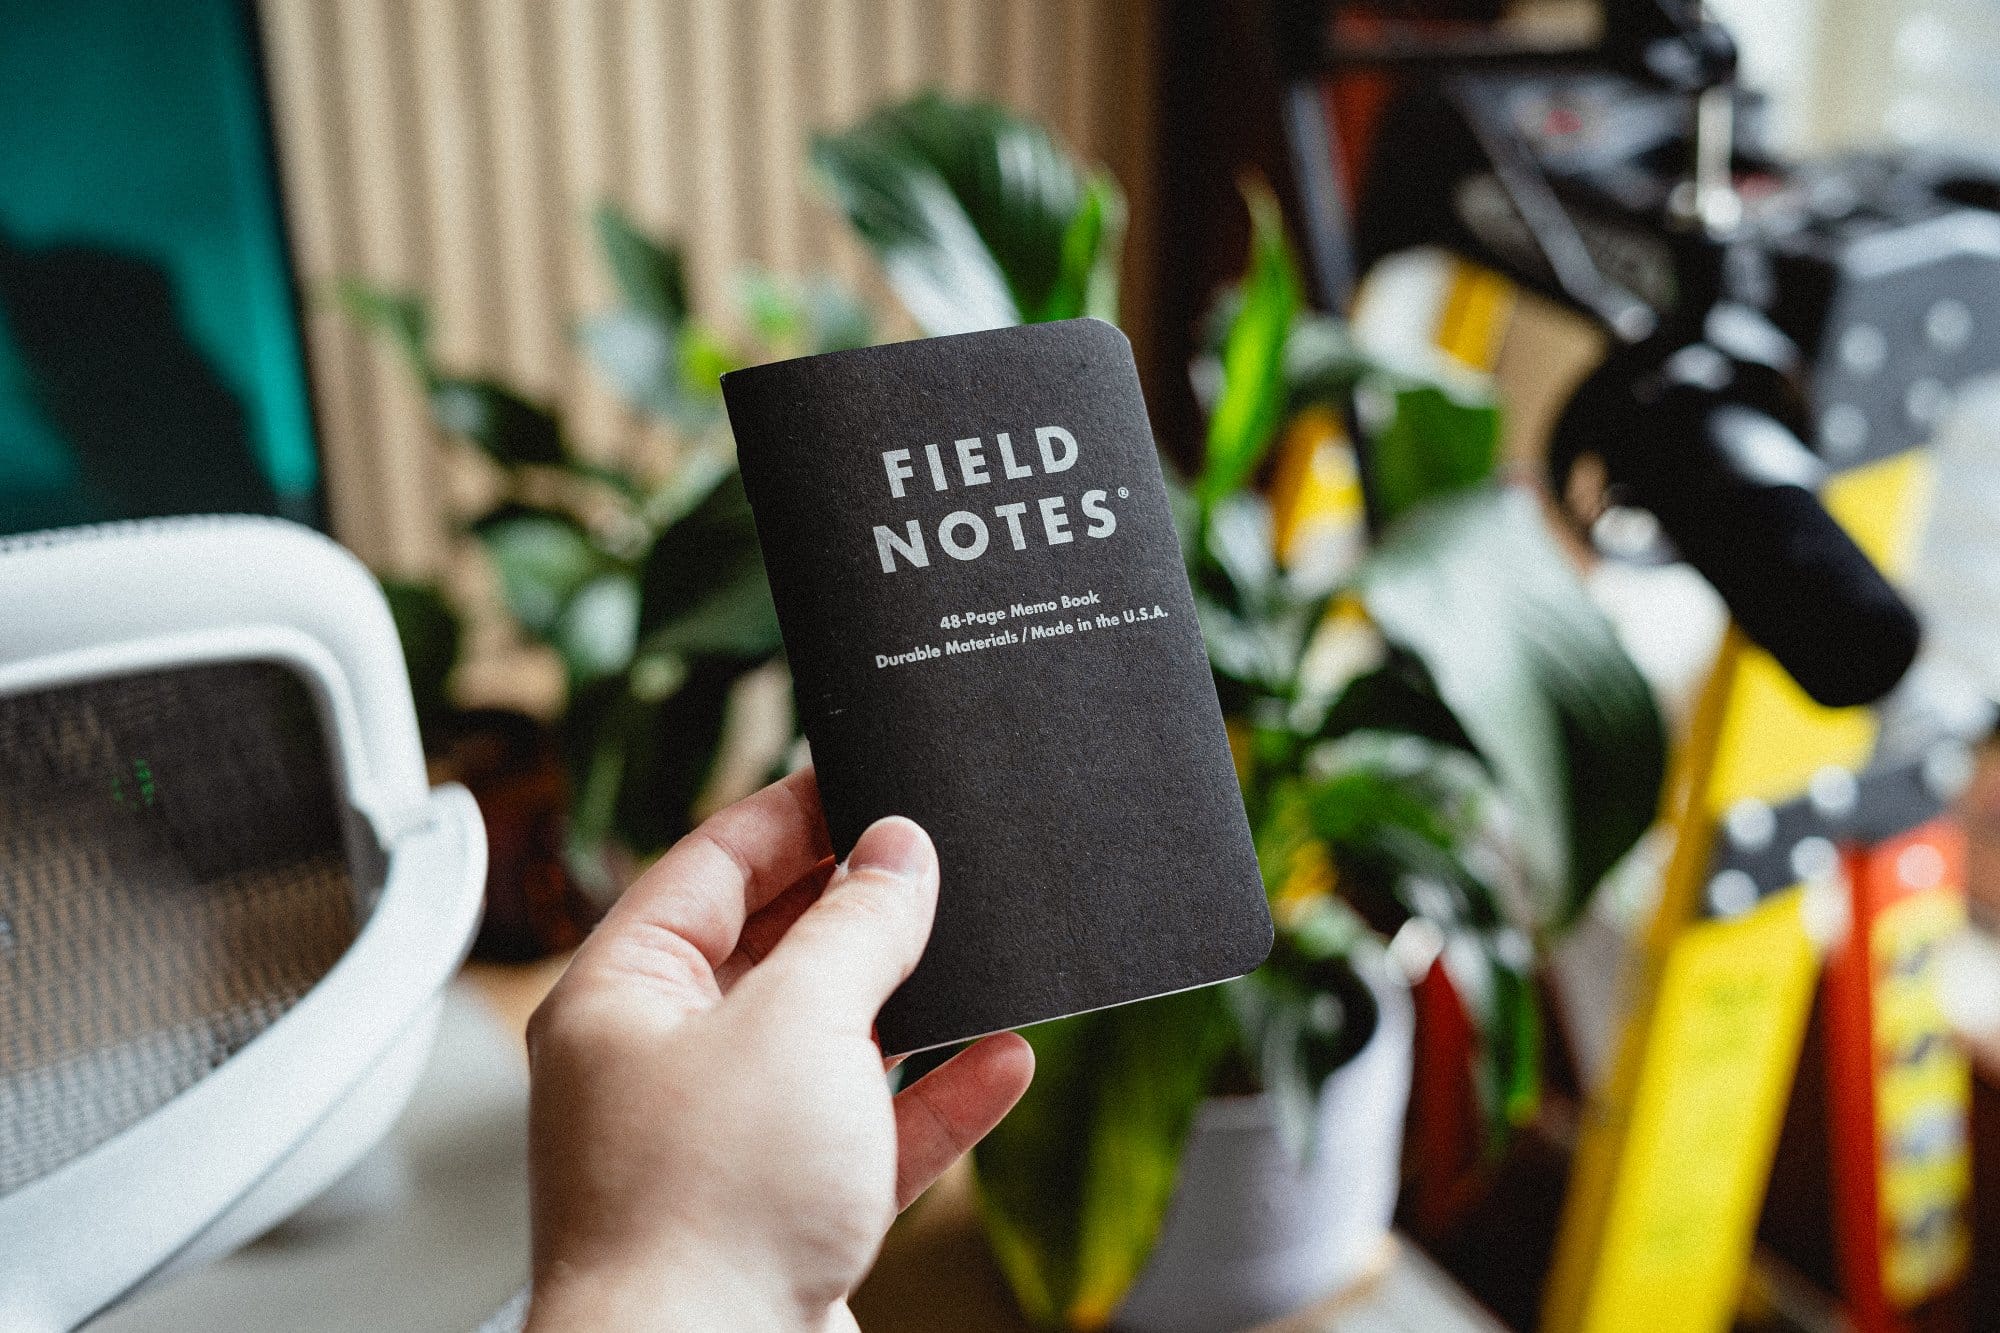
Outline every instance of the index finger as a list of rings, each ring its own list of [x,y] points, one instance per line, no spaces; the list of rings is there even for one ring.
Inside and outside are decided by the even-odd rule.
[[[832,854],[812,769],[806,767],[716,813],[672,847],[625,892],[585,944],[579,962],[594,941],[663,929],[694,946],[714,970],[732,954],[746,919],[799,881]]]

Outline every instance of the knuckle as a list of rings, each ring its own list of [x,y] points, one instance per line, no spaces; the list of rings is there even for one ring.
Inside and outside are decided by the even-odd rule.
[[[525,1041],[530,1064],[547,1059],[553,1051],[575,1044],[574,1024],[571,1019],[575,1006],[572,998],[559,984],[542,1001],[531,1014],[525,1027]]]
[[[908,888],[901,884],[876,882],[887,878],[870,875],[864,880],[859,875],[837,892],[823,899],[819,910],[823,912],[822,927],[867,938],[871,941],[901,949],[913,946],[918,938],[916,914],[912,910]]]
[[[614,939],[607,940],[604,953],[606,963],[617,971],[658,986],[698,993],[713,985],[712,963],[701,948],[679,931],[663,923],[640,919],[628,923]]]
[[[901,914],[897,900],[898,886],[884,882],[886,878],[870,872],[857,872],[850,875],[839,891],[823,899],[830,914],[864,926],[896,921]]]

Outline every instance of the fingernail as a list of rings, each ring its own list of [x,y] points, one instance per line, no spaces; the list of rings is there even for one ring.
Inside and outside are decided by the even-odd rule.
[[[890,816],[877,821],[864,831],[847,859],[849,870],[874,870],[912,879],[919,878],[930,871],[934,856],[929,837],[919,825],[902,816]]]

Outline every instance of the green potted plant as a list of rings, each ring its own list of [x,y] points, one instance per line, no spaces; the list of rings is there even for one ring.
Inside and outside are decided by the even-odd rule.
[[[736,344],[692,311],[679,250],[645,235],[608,205],[593,220],[620,301],[575,330],[579,346],[631,408],[667,426],[677,443],[664,467],[605,466],[577,443],[555,411],[492,379],[450,371],[433,356],[427,309],[418,297],[349,280],[338,295],[354,319],[392,340],[422,387],[439,433],[482,456],[497,482],[498,501],[463,526],[485,551],[513,629],[560,660],[565,686],[553,738],[563,764],[564,849],[569,873],[601,897],[620,880],[614,864],[655,854],[688,829],[722,747],[735,691],[746,676],[780,660],[780,638],[721,403],[718,375],[749,361],[863,345],[872,338],[870,323],[855,299],[827,282],[794,283],[763,273],[746,274],[741,284],[748,339]],[[434,586],[389,582],[432,752],[462,750],[465,733],[519,735],[521,720],[455,708],[447,686],[457,655],[460,613]]]
[[[1378,1136],[1373,1159],[1329,1174],[1340,1130],[1400,1125],[1395,1051],[1373,1057],[1392,1094],[1352,1092],[1338,1076],[1383,1041],[1407,1041],[1406,1011],[1375,941],[1420,922],[1480,1033],[1478,1083],[1496,1142],[1533,1111],[1541,1081],[1534,969],[1539,944],[1576,918],[1598,882],[1652,821],[1664,766],[1662,727],[1649,692],[1544,527],[1533,499],[1498,480],[1498,416],[1483,386],[1435,367],[1392,364],[1359,349],[1336,322],[1308,314],[1274,201],[1252,189],[1253,246],[1244,284],[1223,302],[1208,381],[1216,381],[1199,468],[1185,482],[1183,542],[1280,932],[1271,962],[1237,983],[1035,1027],[1038,1079],[1020,1108],[975,1152],[983,1215],[1000,1264],[1029,1316],[1052,1326],[1229,1327],[1277,1314],[1322,1291],[1354,1251],[1353,1225],[1326,1220],[1344,1196],[1368,1198],[1378,1233],[1394,1200],[1396,1135]],[[1114,183],[1079,170],[1042,130],[996,109],[925,95],[816,142],[813,161],[913,317],[932,335],[1025,320],[1114,315],[1121,204]],[[1276,556],[1272,509],[1256,487],[1275,440],[1312,419],[1356,421],[1368,439],[1371,533],[1357,559]],[[1341,1126],[1343,1107],[1368,1125]]]
[[[1239,982],[1032,1028],[1039,1074],[1026,1100],[976,1153],[983,1215],[998,1260],[1027,1313],[1050,1326],[1218,1327],[1276,1313],[1316,1293],[1389,1221],[1408,1057],[1408,1006],[1381,940],[1427,938],[1480,1032],[1478,1081],[1496,1143],[1533,1109],[1540,1084],[1534,958],[1652,819],[1663,765],[1660,722],[1644,686],[1542,526],[1532,500],[1497,480],[1498,416],[1483,386],[1433,367],[1391,364],[1358,348],[1337,323],[1308,313],[1274,202],[1252,190],[1253,248],[1244,283],[1221,302],[1202,381],[1214,384],[1199,465],[1182,486],[1183,540],[1280,935],[1270,963]],[[579,332],[585,348],[633,405],[667,419],[690,443],[663,477],[646,478],[589,464],[549,411],[487,380],[451,375],[433,364],[420,304],[355,286],[348,305],[403,346],[442,426],[493,460],[509,498],[469,527],[489,553],[514,621],[564,661],[569,697],[558,726],[571,760],[571,845],[588,873],[607,844],[646,854],[678,833],[715,755],[733,682],[776,657],[778,641],[716,394],[715,375],[749,358],[849,346],[869,336],[852,302],[831,289],[752,284],[753,347],[733,347],[690,313],[676,255],[607,211],[597,220],[623,301]],[[814,143],[811,157],[833,200],[881,261],[893,289],[926,334],[1087,315],[1115,319],[1123,202],[1114,181],[1080,169],[1041,128],[997,108],[925,94]],[[1367,540],[1279,556],[1273,507],[1259,488],[1275,441],[1340,420],[1365,431],[1372,476]],[[1358,1198],[1360,1211],[1330,1225],[1329,1213]]]

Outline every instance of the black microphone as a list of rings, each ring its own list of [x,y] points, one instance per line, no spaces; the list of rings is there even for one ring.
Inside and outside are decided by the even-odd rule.
[[[1586,452],[1602,458],[1609,487],[1655,516],[1680,555],[1715,587],[1744,633],[1773,657],[1814,700],[1829,707],[1869,704],[1887,695],[1909,669],[1921,644],[1921,629],[1914,612],[1818,500],[1824,466],[1774,410],[1758,402],[1758,377],[1712,346],[1697,343],[1660,356],[1616,355],[1589,378],[1564,412],[1551,447],[1551,464],[1564,470]]]

